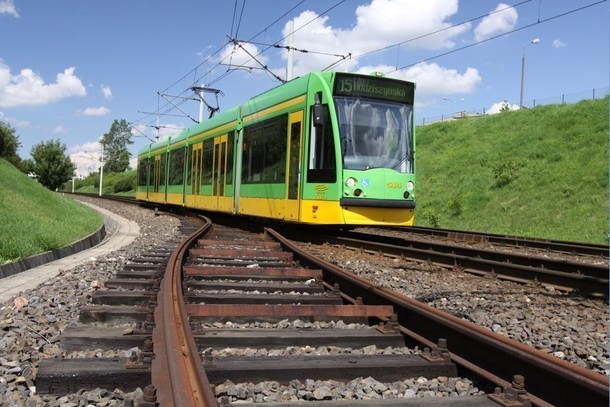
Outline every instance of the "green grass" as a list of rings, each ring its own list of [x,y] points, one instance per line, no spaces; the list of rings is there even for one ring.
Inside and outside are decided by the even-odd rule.
[[[114,173],[104,174],[102,185],[102,193],[105,195],[118,195],[131,197],[135,197],[136,178],[137,174],[136,170],[132,170],[121,173]],[[84,193],[99,193],[99,173],[96,172],[91,174],[86,178],[82,180],[75,180],[74,188],[75,192]],[[61,191],[72,192],[72,180],[63,184],[60,189]]]
[[[417,163],[418,183],[416,224],[424,226],[432,226],[544,238],[608,244],[608,159],[609,113],[608,98],[601,100],[586,100],[577,104],[540,106],[529,110],[507,112],[478,118],[472,118],[417,127]]]
[[[92,233],[102,225],[102,219],[96,212],[76,202],[72,199],[50,191],[15,168],[4,159],[0,159],[0,227],[0,264],[13,261],[69,244]]]

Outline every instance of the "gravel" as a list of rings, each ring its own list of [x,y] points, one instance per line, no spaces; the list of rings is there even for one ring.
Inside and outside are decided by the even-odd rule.
[[[472,275],[459,270],[454,270],[427,262],[415,262],[352,250],[336,246],[304,244],[304,248],[335,264],[405,295],[484,327],[496,333],[527,344],[562,359],[605,375],[609,375],[608,340],[608,301],[586,298],[534,285],[525,285]]]
[[[478,277],[421,262],[411,262],[353,251],[338,247],[305,245],[326,259],[385,286],[476,323],[502,335],[518,340],[566,360],[608,375],[608,305],[605,301],[581,298],[538,287],[521,285]],[[90,259],[87,263],[70,270],[62,270],[58,277],[32,290],[28,290],[0,306],[0,406],[121,406],[142,396],[141,390],[126,394],[118,390],[99,389],[56,397],[35,394],[35,376],[38,364],[42,358],[79,356],[66,354],[59,346],[60,333],[69,325],[77,323],[80,307],[89,304],[92,294],[131,258],[144,254],[157,244],[165,243],[169,238],[178,236],[179,220],[165,215],[155,216],[152,211],[115,202],[105,202],[89,198],[81,198],[139,223],[142,235],[131,245],[108,255]],[[284,387],[275,382],[238,384],[227,382],[217,386],[217,396],[236,400],[264,401],[321,400],[331,398],[404,398],[443,395],[480,394],[476,385],[466,379],[440,377],[428,380],[421,378],[392,383],[381,383],[371,378],[359,378],[347,383],[308,380],[304,382],[294,381]],[[266,350],[267,354],[278,352],[317,353],[325,350],[314,348]],[[81,352],[82,356],[103,357],[105,352],[94,350],[90,352]],[[393,352],[397,350],[367,349],[366,352]],[[237,351],[226,348],[228,353]]]
[[[35,375],[39,361],[44,358],[72,357],[61,350],[59,343],[61,332],[69,325],[78,323],[78,316],[81,306],[89,304],[94,291],[103,288],[102,282],[112,277],[129,259],[147,253],[152,247],[178,235],[179,219],[165,215],[155,216],[152,211],[116,202],[106,202],[88,198],[80,198],[139,223],[141,234],[134,243],[108,255],[95,258],[70,270],[61,270],[57,277],[34,289],[22,292],[12,300],[0,305],[0,405],[12,407],[31,406],[124,406],[126,401],[141,397],[141,390],[126,394],[119,390],[104,390],[100,389],[57,397],[48,395],[35,394]],[[90,352],[81,352],[83,357],[105,357],[105,353],[97,349]],[[107,232],[110,236],[114,231],[111,226]]]

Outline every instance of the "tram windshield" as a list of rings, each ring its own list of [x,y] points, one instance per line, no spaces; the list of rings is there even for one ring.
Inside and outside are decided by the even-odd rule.
[[[406,104],[383,101],[349,97],[336,97],[335,102],[339,127],[344,169],[363,170],[378,168],[390,168],[402,173],[413,173],[412,128],[412,106]]]

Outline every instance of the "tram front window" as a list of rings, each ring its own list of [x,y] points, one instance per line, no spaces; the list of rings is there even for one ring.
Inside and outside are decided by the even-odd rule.
[[[335,97],[335,103],[339,124],[344,169],[364,170],[376,168],[390,168],[402,173],[413,173],[413,159],[411,134],[412,124],[412,106],[396,103],[355,98]]]

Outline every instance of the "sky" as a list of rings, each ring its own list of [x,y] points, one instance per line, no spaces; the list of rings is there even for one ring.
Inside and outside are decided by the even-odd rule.
[[[293,22],[293,77],[325,69],[363,73],[380,72],[416,83],[415,123],[461,111],[495,112],[504,100],[514,109],[519,106],[523,56],[525,55],[524,104],[531,107],[532,101],[609,88],[609,64],[610,2],[595,0],[529,0],[500,2],[491,0],[171,0],[0,0],[0,119],[14,128],[21,144],[18,154],[27,160],[34,145],[59,139],[77,167],[77,176],[99,170],[101,148],[98,142],[116,120],[124,119],[133,126],[132,158],[156,136],[166,137],[194,124],[199,119],[199,103],[191,88],[202,85],[217,90],[220,110],[227,110],[260,93],[279,85],[286,75],[289,23]],[[207,92],[205,102],[216,106],[215,93]]]

